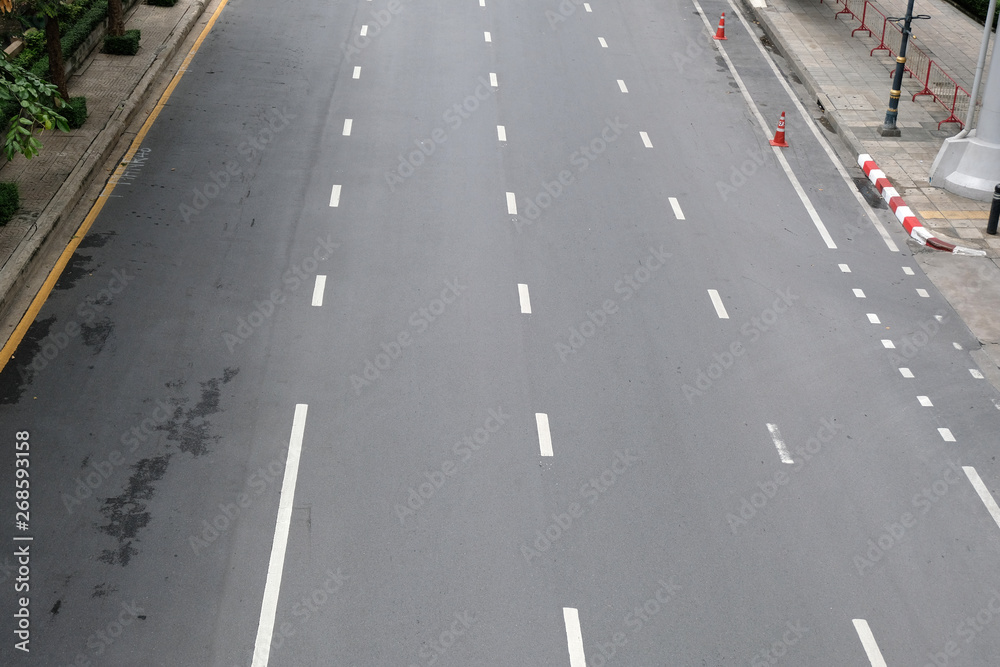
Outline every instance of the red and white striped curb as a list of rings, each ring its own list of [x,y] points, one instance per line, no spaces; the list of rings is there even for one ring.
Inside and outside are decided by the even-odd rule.
[[[905,205],[902,198],[885,175],[883,171],[879,169],[869,154],[860,154],[857,162],[909,235],[920,244],[956,254],[976,256],[986,256],[985,251],[956,245],[934,237],[922,224],[909,207]]]

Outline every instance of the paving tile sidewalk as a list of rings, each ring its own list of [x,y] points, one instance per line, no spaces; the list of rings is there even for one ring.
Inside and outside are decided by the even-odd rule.
[[[848,15],[835,16],[844,7],[833,0],[766,0],[767,8],[754,10],[759,20],[811,90],[822,101],[828,117],[854,153],[869,153],[921,220],[935,235],[950,238],[965,246],[984,250],[993,258],[1000,257],[1000,237],[989,237],[984,233],[989,204],[963,198],[928,184],[929,170],[945,138],[956,134],[961,126],[952,123],[937,125],[949,115],[942,105],[925,96],[911,102],[911,96],[922,88],[915,78],[904,77],[898,123],[903,136],[885,139],[876,133],[885,116],[895,58],[882,51],[870,56],[869,51],[879,44],[878,36],[870,37],[865,33],[850,34],[861,23]],[[983,27],[943,0],[918,0],[914,11],[932,16],[930,20],[914,21],[915,42],[966,90],[971,91]],[[877,5],[888,17],[905,14],[906,0],[877,0]]]
[[[209,0],[181,0],[171,8],[138,3],[126,14],[126,29],[141,29],[140,51],[134,56],[112,56],[101,53],[99,44],[68,82],[71,95],[86,95],[89,115],[83,127],[68,133],[46,132],[41,136],[43,150],[30,161],[19,155],[0,166],[0,181],[14,181],[19,184],[22,208],[12,221],[0,229],[0,311],[10,304],[31,259],[51,230],[58,224],[76,224],[80,221],[65,220],[67,214],[78,202],[92,178],[106,178],[108,174],[98,173],[119,139],[144,101],[152,85],[204,11]]]

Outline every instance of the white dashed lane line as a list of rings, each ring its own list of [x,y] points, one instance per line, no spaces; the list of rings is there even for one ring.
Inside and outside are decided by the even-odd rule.
[[[567,638],[567,642],[570,659],[570,667],[587,667],[579,618],[578,610],[575,608],[563,607],[563,613]]]
[[[493,72],[489,72],[489,78],[491,87],[497,88],[498,86],[497,74]]]
[[[628,93],[628,90],[624,81],[625,80],[618,79],[617,82],[621,92],[624,93]]]
[[[254,649],[252,667],[267,667],[272,640],[292,512],[298,470],[308,408],[307,404],[296,404],[280,495],[274,535],[272,543]]]
[[[929,397],[921,395],[916,397],[920,405],[924,407],[933,407],[933,403]]]
[[[685,220],[685,217],[680,205],[678,199],[674,197],[669,197],[668,200],[671,206],[673,212],[677,220]]]
[[[640,136],[644,146],[647,148],[654,148],[648,136],[647,132],[643,131],[640,131]]]
[[[854,288],[853,291],[854,296],[858,298],[866,298],[864,293],[862,289]]]
[[[977,471],[972,466],[963,466],[963,470],[979,496],[996,523],[1000,528],[1000,507],[981,479]]]
[[[491,41],[491,36],[490,32],[486,31],[485,30],[484,35],[485,42],[490,43]]]
[[[939,428],[937,429],[942,439],[946,442],[956,442],[956,440],[950,429],[946,428]]]
[[[926,289],[918,288],[916,290],[918,296],[925,298],[929,297],[929,293]]]
[[[506,200],[508,212],[509,215],[517,215],[517,208],[515,194],[511,192],[506,192]]]
[[[889,339],[882,339],[881,341],[883,345],[884,348],[889,349],[895,349],[895,346],[893,342]]]
[[[722,319],[729,319],[729,316],[717,290],[711,289],[707,289],[708,293],[719,318]]]
[[[905,275],[914,275],[914,272],[912,268],[908,266],[903,266],[902,269]]]
[[[901,367],[898,369],[902,376],[902,377],[910,379],[914,378],[914,375],[910,369],[906,367]]]
[[[953,342],[953,347],[958,350],[962,350],[964,348],[957,342]]]
[[[586,12],[588,13],[593,12],[589,3],[584,3],[584,5],[583,5]]]
[[[788,464],[794,464],[794,461],[789,453],[786,445],[783,440],[776,424],[767,423],[766,425],[770,433],[775,446],[779,454],[779,457],[782,462]]]
[[[872,667],[887,667],[886,663],[883,657],[868,623],[865,619],[853,619],[853,623],[860,640]]]
[[[341,190],[341,184],[335,184],[332,188],[330,200],[329,205],[331,207],[338,207],[340,202]]]
[[[312,298],[312,306],[322,306],[326,280],[326,275],[317,275]]]
[[[353,122],[351,118],[347,118],[344,122],[343,131],[343,136],[350,136],[351,134]]]
[[[531,314],[531,309],[529,292],[527,284],[518,284],[518,289],[521,312],[523,314]]]
[[[599,42],[602,48],[608,48],[607,44],[604,38],[602,37],[598,37]]]
[[[549,457],[553,456],[553,451],[548,416],[546,413],[535,413],[538,434],[540,455]]]
[[[362,36],[362,37],[367,35],[368,27],[367,25],[362,25],[360,32],[360,36]]]
[[[361,67],[359,66],[355,66],[353,72],[353,79],[359,79],[360,77],[361,71]]]
[[[838,265],[842,273],[851,273],[851,271],[848,265],[846,264],[840,264]]]
[[[976,379],[984,379],[984,375],[983,374],[980,370],[976,369],[969,369],[969,371],[972,377]]]
[[[501,125],[497,125],[497,130],[498,140],[502,142],[506,142],[507,140],[505,126]]]
[[[870,323],[875,324],[879,324],[881,323],[879,317],[874,313],[869,313],[868,312],[867,317]]]

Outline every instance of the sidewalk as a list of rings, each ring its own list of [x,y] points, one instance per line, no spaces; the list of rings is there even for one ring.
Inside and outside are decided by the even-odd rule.
[[[964,257],[917,247],[917,261],[984,346],[971,354],[989,380],[1000,390],[1000,236],[988,236],[985,231],[990,204],[960,197],[928,183],[929,169],[945,138],[959,132],[958,123],[937,124],[949,115],[942,105],[925,96],[911,102],[911,96],[922,88],[916,80],[904,75],[898,124],[903,136],[883,139],[877,132],[885,117],[895,58],[884,52],[869,53],[880,41],[862,32],[850,35],[861,23],[848,15],[835,16],[844,6],[832,0],[766,0],[766,8],[750,9],[814,99],[821,101],[825,117],[855,155],[869,153],[908,205],[935,236],[955,244],[986,251],[988,257]],[[918,0],[913,13],[930,15],[932,19],[913,22],[914,42],[970,93],[984,28],[943,0]],[[879,0],[875,2],[886,16],[903,16],[906,0]]]
[[[0,227],[0,313],[4,313],[15,299],[31,260],[56,226],[78,225],[80,221],[68,219],[70,212],[83,196],[91,181],[109,176],[102,169],[118,142],[146,100],[152,85],[168,64],[208,4],[208,0],[180,0],[174,7],[160,7],[138,2],[126,16],[126,29],[141,29],[140,51],[134,56],[112,56],[100,53],[100,43],[69,81],[70,94],[87,96],[89,116],[82,128],[67,133],[45,132],[41,137],[43,148],[38,156],[29,161],[20,155],[0,168],[0,181],[17,181],[21,195],[21,210],[6,226]]]

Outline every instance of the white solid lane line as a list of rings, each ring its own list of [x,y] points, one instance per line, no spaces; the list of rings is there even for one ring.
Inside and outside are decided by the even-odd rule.
[[[505,126],[501,125],[498,125],[497,127],[498,141],[507,141]]]
[[[620,79],[617,82],[622,93],[628,93],[628,90],[624,81]]]
[[[355,66],[353,72],[353,79],[359,79],[360,77],[361,71],[361,67],[359,66]]]
[[[937,428],[938,431],[944,441],[949,442],[956,442],[956,440],[950,429],[946,428]]]
[[[685,220],[685,216],[676,197],[669,197],[668,200],[670,204],[676,219],[679,220]]]
[[[546,413],[535,413],[538,434],[540,453],[543,456],[553,457],[553,452],[550,431],[548,416]]]
[[[508,211],[509,215],[517,215],[517,208],[516,203],[515,194],[511,192],[506,192],[506,199]]]
[[[853,292],[855,297],[860,298],[866,298],[864,293],[863,290],[854,287]]]
[[[872,667],[887,667],[886,663],[882,655],[867,621],[863,619],[853,619],[854,626]]]
[[[916,290],[918,296],[926,298],[929,297],[929,293],[926,289],[918,288]]]
[[[990,513],[996,523],[1000,528],[1000,507],[981,479],[977,471],[972,466],[963,466],[963,469],[971,483]]]
[[[329,206],[332,207],[338,207],[340,202],[341,190],[341,184],[335,184],[332,188]]]
[[[839,267],[842,272],[846,273],[850,273],[851,271],[848,264],[839,264]]]
[[[326,280],[326,275],[317,275],[312,298],[312,306],[322,306]]]
[[[730,319],[724,305],[717,290],[711,289],[707,289],[708,292],[713,305],[720,319]]]
[[[642,140],[645,147],[648,148],[654,148],[648,136],[647,132],[643,131],[640,131],[640,136]]]
[[[296,404],[284,474],[279,500],[275,531],[272,545],[253,655],[252,667],[267,667],[273,634],[276,611],[279,596],[299,463],[308,407],[306,404]]]
[[[587,667],[579,618],[578,609],[567,607],[563,609],[564,620],[566,629],[568,649],[570,657],[570,667]]]
[[[900,367],[898,370],[904,378],[913,379],[914,375],[910,369],[906,367]]]
[[[484,33],[485,42],[491,42],[491,36],[490,32],[486,31]]]
[[[531,314],[531,309],[529,292],[527,284],[518,284],[518,289],[521,311],[522,314]]]
[[[368,27],[367,25],[362,25],[360,33],[360,36],[365,36],[367,35]]]
[[[879,324],[881,323],[879,317],[874,313],[868,313],[867,316],[870,323],[875,324]]]
[[[883,345],[884,348],[889,349],[895,349],[895,346],[893,342],[889,339],[882,339],[881,341]]]
[[[920,395],[922,396],[917,396],[918,401],[922,407],[932,407],[933,405],[932,401],[926,396]]]
[[[589,4],[590,3],[584,3],[584,7],[585,11],[589,13],[593,11],[592,10]]]
[[[780,435],[777,425],[769,423],[766,425],[770,433],[780,458],[783,463],[790,464],[794,464],[794,461],[789,453],[786,445]]]
[[[343,136],[350,136],[351,134],[353,122],[351,118],[347,118],[344,122],[343,131]]]
[[[914,275],[914,272],[912,268],[908,266],[903,266],[902,269],[905,275]]]
[[[498,87],[497,74],[493,72],[491,72],[490,74],[489,72],[490,85],[495,88]]]
[[[607,44],[604,38],[602,37],[598,37],[599,42],[603,49],[604,48],[608,48]]]

